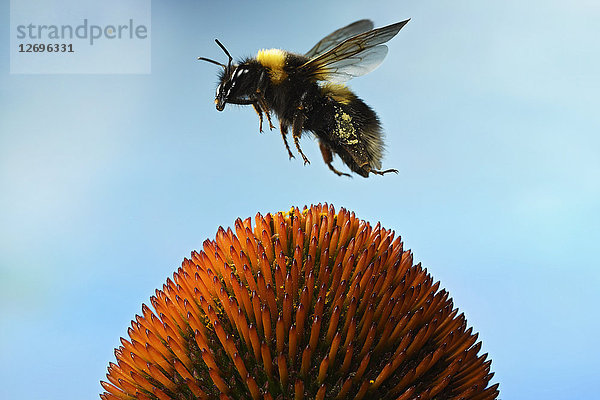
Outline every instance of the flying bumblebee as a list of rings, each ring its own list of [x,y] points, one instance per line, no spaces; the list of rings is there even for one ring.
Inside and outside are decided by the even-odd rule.
[[[299,140],[303,132],[311,132],[318,138],[322,156],[329,169],[339,176],[351,176],[339,171],[332,165],[333,153],[337,154],[352,171],[366,178],[371,173],[381,175],[398,170],[392,169],[381,170],[381,162],[384,148],[382,128],[376,113],[347,87],[343,83],[354,77],[361,76],[375,69],[385,58],[388,48],[384,44],[395,36],[409,20],[375,29],[372,21],[363,19],[335,31],[320,41],[304,55],[296,54],[278,49],[260,50],[255,58],[247,58],[234,65],[232,56],[219,40],[214,40],[228,57],[227,65],[202,57],[197,58],[218,65],[224,69],[220,72],[215,101],[217,110],[222,111],[227,103],[241,105],[252,105],[259,117],[259,131],[262,132],[263,114],[267,117],[270,129],[274,128],[271,118],[271,111],[278,117],[282,138],[290,158],[294,157],[287,140],[287,132],[290,127],[296,149],[306,164],[310,162],[301,149]]]

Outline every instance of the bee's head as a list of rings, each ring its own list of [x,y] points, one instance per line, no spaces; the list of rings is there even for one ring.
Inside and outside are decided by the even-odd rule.
[[[233,58],[227,50],[217,38],[215,41],[228,57],[228,64],[226,65],[210,59],[202,57],[198,57],[198,60],[202,60],[221,66],[223,69],[219,77],[220,82],[216,90],[215,102],[217,110],[223,111],[229,97],[231,97],[235,84],[236,71],[238,66],[232,64]]]
[[[238,79],[243,68],[237,65],[230,65],[223,70],[219,75],[219,83],[216,90],[215,98],[215,102],[217,110],[222,111],[229,99],[236,98],[240,89],[240,85]]]

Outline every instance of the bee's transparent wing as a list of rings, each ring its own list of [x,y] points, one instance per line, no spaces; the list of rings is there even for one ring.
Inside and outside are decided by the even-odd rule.
[[[347,39],[364,32],[371,31],[374,27],[373,22],[367,19],[362,19],[339,29],[326,36],[305,54],[306,57],[313,58],[324,53]]]
[[[354,77],[360,76],[370,72],[380,65],[387,53],[387,46],[382,44],[392,39],[409,20],[401,22],[359,34],[344,41],[324,53],[313,58],[307,62],[301,67],[316,80],[327,81],[337,83],[345,82]]]

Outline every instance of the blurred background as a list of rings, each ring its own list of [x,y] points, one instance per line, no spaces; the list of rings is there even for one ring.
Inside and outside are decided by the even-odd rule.
[[[593,339],[599,332],[598,305],[600,221],[600,80],[600,3],[592,1],[478,1],[426,2],[420,1],[174,2],[152,1],[152,73],[144,75],[95,74],[21,75],[9,74],[9,1],[2,1],[0,94],[0,399],[97,399],[108,363],[134,315],[186,256],[222,227],[232,226],[236,218],[323,202],[354,210],[359,217],[395,230],[421,263],[447,288],[490,354],[503,399],[588,399],[596,393],[599,351]],[[410,18],[410,22],[389,44],[389,55],[378,70],[350,82],[351,88],[378,112],[387,135],[387,153],[382,168],[398,168],[399,175],[347,178],[334,176],[322,162],[316,140],[304,136],[302,146],[312,163],[304,167],[299,158],[289,160],[278,131],[259,134],[257,116],[250,107],[228,107],[220,114],[213,105],[217,66],[195,60],[197,55],[226,61],[213,39],[217,36],[235,57],[251,56],[262,48],[278,47],[302,53],[333,30],[364,17],[381,26]],[[338,158],[334,165],[347,171]]]

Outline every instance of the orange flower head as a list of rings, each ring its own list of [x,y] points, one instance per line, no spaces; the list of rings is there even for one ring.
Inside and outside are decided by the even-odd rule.
[[[115,350],[116,363],[109,363],[107,382],[101,382],[105,392],[100,395],[103,400],[152,399],[389,399],[496,399],[499,385],[488,385],[493,375],[487,354],[479,355],[481,344],[449,296],[420,264],[413,265],[412,254],[392,231],[356,218],[353,212],[320,204],[307,208],[256,216],[252,225],[251,219],[235,220],[234,229],[218,229],[215,241],[205,240],[202,251],[194,252],[150,300],[152,307],[142,304],[142,316],[137,315],[120,347]]]

